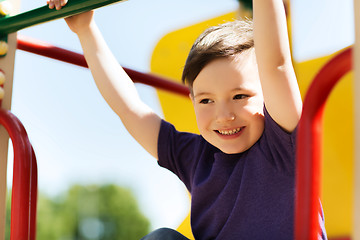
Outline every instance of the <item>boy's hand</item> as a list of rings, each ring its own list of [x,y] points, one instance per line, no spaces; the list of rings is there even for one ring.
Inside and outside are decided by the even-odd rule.
[[[92,10],[87,12],[86,12],[65,18],[65,20],[70,29],[75,33],[78,34],[83,30],[88,28],[91,24],[93,21],[93,17],[94,11]],[[50,9],[56,8],[56,10],[60,10],[61,8],[67,4],[68,0],[47,0],[47,3]]]
[[[82,13],[72,16],[65,18],[65,20],[67,24],[71,30],[72,31],[77,34],[82,33],[80,32],[89,28],[93,21],[94,10],[93,10],[86,12]]]
[[[47,0],[47,4],[48,4],[50,9],[53,9],[55,6],[56,10],[60,10],[61,8],[67,4],[68,0]]]

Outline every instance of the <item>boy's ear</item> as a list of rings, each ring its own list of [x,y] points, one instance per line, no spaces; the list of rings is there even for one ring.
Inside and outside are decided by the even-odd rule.
[[[189,97],[191,100],[194,105],[194,98],[192,93],[189,93]]]

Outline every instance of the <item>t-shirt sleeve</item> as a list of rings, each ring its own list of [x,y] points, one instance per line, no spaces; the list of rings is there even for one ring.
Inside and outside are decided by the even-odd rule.
[[[163,167],[171,171],[178,176],[181,181],[185,184],[189,191],[191,190],[191,177],[195,169],[197,162],[196,157],[199,144],[198,143],[200,136],[195,134],[185,132],[181,132],[177,131],[173,125],[163,120],[162,121],[159,134],[158,143],[158,164]]]
[[[267,154],[269,154],[267,158],[278,170],[287,172],[291,174],[295,174],[295,160],[296,146],[297,126],[294,131],[290,133],[286,131],[277,124],[272,118],[264,106],[265,127],[263,137],[262,148],[268,148]]]

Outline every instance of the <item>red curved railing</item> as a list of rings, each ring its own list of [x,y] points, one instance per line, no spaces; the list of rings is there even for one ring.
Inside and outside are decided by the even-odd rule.
[[[319,232],[320,193],[321,185],[322,151],[322,127],[323,111],[327,98],[335,85],[342,77],[352,69],[352,49],[348,48],[329,61],[319,72],[310,86],[305,97],[302,116],[298,126],[297,149],[297,162],[296,185],[295,240],[317,240]]]
[[[78,53],[54,46],[50,44],[37,40],[31,38],[18,35],[17,42],[17,49],[37,54],[43,56],[51,58],[83,67],[88,68],[86,61],[83,55]],[[174,93],[186,96],[190,95],[187,87],[181,84],[158,76],[151,74],[144,73],[127,68],[123,68],[134,82],[142,83],[148,85]]]
[[[9,134],[12,141],[14,152],[14,163],[11,208],[11,228],[10,232],[11,240],[35,240],[36,232],[36,214],[37,192],[37,165],[34,151],[30,143],[25,129],[17,117],[13,115],[10,111],[6,110],[0,108],[0,125],[3,125]]]

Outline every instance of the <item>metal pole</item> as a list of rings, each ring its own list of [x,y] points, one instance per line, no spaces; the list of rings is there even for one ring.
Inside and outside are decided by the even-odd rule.
[[[13,16],[0,19],[0,35],[5,35],[14,32],[18,31],[25,28],[49,21],[77,14],[118,2],[123,0],[70,0],[61,10],[51,9],[47,6],[45,6]]]
[[[352,49],[348,48],[337,55],[333,58],[319,71],[309,88],[305,97],[302,116],[300,120],[298,129],[296,163],[296,191],[295,240],[314,240],[318,239],[319,227],[319,210],[320,206],[319,202],[321,193],[322,154],[322,123],[323,111],[327,98],[337,82],[347,73],[352,70]]]
[[[355,37],[354,54],[353,58],[354,62],[354,82],[353,86],[354,96],[354,105],[355,127],[354,125],[355,132],[354,147],[355,151],[354,156],[355,156],[354,163],[354,193],[353,228],[353,240],[360,240],[360,185],[360,123],[359,125],[360,119],[360,60],[360,13],[359,15],[360,0],[354,0],[354,4],[355,30]]]
[[[8,149],[9,137],[6,130],[0,126],[0,240],[4,240],[5,238],[6,201],[7,185],[7,167]],[[11,107],[12,92],[13,82],[13,75],[14,69],[15,53],[17,42],[17,33],[13,33],[8,35],[7,39],[8,49],[6,56],[0,58],[0,70],[4,73],[5,77],[5,82],[3,86],[5,94],[0,107],[10,111]],[[8,0],[12,6],[13,11],[9,14],[16,14],[20,9],[20,0]]]
[[[57,47],[42,41],[26,37],[19,35],[17,48],[21,50],[47,57],[79,66],[87,68],[88,67],[85,59],[83,55],[69,50]],[[140,83],[152,86],[156,88],[168,91],[188,97],[189,93],[189,89],[185,86],[172,80],[168,79],[152,74],[144,73],[127,68],[123,67],[126,72],[134,82]]]

